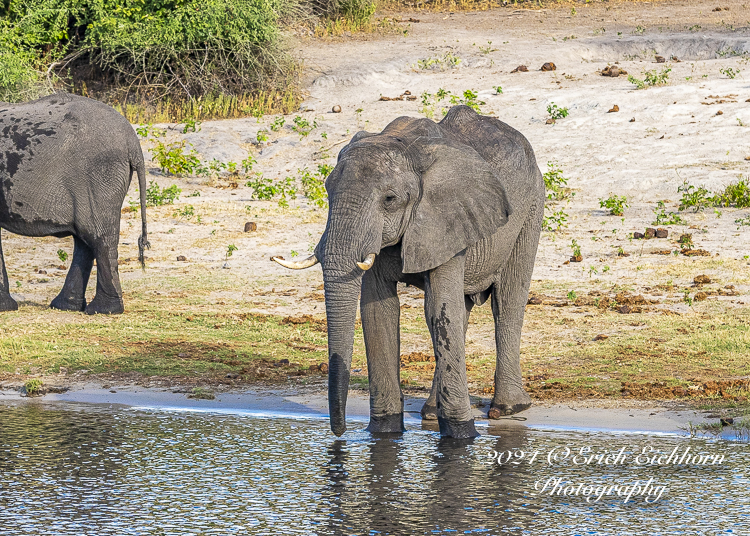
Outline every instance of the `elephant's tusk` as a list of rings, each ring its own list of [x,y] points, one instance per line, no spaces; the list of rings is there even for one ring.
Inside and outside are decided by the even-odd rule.
[[[274,261],[283,266],[290,269],[296,269],[296,270],[309,268],[319,263],[319,262],[315,255],[313,255],[308,258],[304,260],[300,261],[287,261],[282,258],[277,256],[271,257],[271,260]]]
[[[357,266],[364,271],[366,271],[370,269],[373,265],[376,257],[376,253],[370,253],[364,260],[363,262],[357,262]]]

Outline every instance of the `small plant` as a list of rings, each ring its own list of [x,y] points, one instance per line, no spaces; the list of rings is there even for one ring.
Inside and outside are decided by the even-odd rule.
[[[155,181],[151,181],[146,190],[146,200],[147,206],[159,206],[171,204],[178,200],[182,190],[173,184],[167,188],[161,188]]]
[[[678,241],[682,250],[688,250],[693,249],[694,245],[692,238],[692,233],[686,233],[681,235]]]
[[[299,256],[299,253],[296,251],[291,249],[290,254],[292,258]]]
[[[230,256],[231,257],[232,256],[234,252],[238,250],[238,249],[235,245],[231,244],[230,245],[229,244],[225,253],[225,262],[227,262]]]
[[[567,298],[571,301],[575,302],[577,298],[577,294],[574,290],[570,290],[567,294]]]
[[[187,134],[189,132],[196,132],[201,130],[201,122],[196,120],[192,118],[185,119],[184,125],[185,125],[182,131],[183,134]]]
[[[646,28],[640,25],[639,25],[633,30],[633,34],[636,35],[642,35],[645,33],[646,29]]]
[[[636,78],[632,75],[628,75],[628,81],[636,86],[636,89],[645,89],[645,82],[642,80]]]
[[[605,199],[600,198],[599,200],[600,208],[605,208],[609,210],[610,215],[619,216],[624,216],[624,209],[629,207],[626,196],[609,195],[611,196]]]
[[[494,91],[495,89],[496,94],[502,94],[503,92],[502,87],[498,85],[499,86],[493,86]]]
[[[324,208],[328,205],[327,194],[325,187],[325,180],[329,174],[334,170],[333,166],[325,164],[319,164],[316,173],[312,173],[306,168],[299,170],[301,177],[302,188],[305,196],[318,208]]]
[[[656,218],[652,225],[675,225],[684,224],[684,221],[679,214],[673,212],[667,213],[666,210],[665,205],[663,201],[658,201],[657,206],[654,210]]]
[[[737,208],[750,208],[750,183],[747,178],[740,177],[738,181],[725,187],[724,191],[714,196],[714,198],[719,206],[733,206]]]
[[[577,259],[578,258],[582,257],[581,252],[580,246],[575,239],[572,239],[570,246],[571,249],[573,254],[573,257]]]
[[[707,189],[702,186],[698,187],[691,185],[690,186],[685,180],[682,185],[678,187],[678,193],[682,193],[682,197],[680,201],[679,210],[683,210],[692,207],[696,213],[716,204],[716,197],[712,195]]]
[[[594,275],[598,275],[598,269],[594,266],[590,266],[588,271],[589,275],[589,277],[592,277]]]
[[[671,72],[671,68],[664,68],[658,74],[656,70],[646,71],[644,80],[638,79],[631,75],[628,76],[628,81],[635,85],[637,89],[644,89],[648,86],[657,86],[669,84],[669,73]]]
[[[485,55],[498,50],[499,49],[492,48],[492,42],[488,41],[486,47],[481,45],[479,47],[480,52]]]
[[[39,393],[43,384],[42,380],[38,378],[28,379],[24,384],[24,388],[27,396],[34,396]]]
[[[273,132],[277,132],[284,126],[285,122],[285,118],[282,116],[277,116],[273,121],[270,126],[270,128]]]
[[[258,173],[254,178],[246,183],[247,186],[253,189],[252,198],[262,200],[271,200],[279,196],[278,203],[280,207],[285,208],[289,207],[288,199],[293,198],[296,194],[297,190],[294,184],[294,179],[287,177],[284,179],[275,181],[269,178],[265,178],[262,174]]]
[[[149,150],[160,167],[161,171],[165,171],[174,175],[191,174],[199,168],[201,163],[196,152],[192,149],[185,152],[186,141],[181,141],[168,144],[161,142],[157,142],[156,146]]]
[[[195,215],[195,211],[193,205],[189,205],[177,210],[173,213],[173,217],[183,218],[189,220]],[[197,222],[200,223],[200,221]]]
[[[478,94],[472,90],[465,90],[463,93],[463,98],[459,96],[454,94],[450,96],[450,103],[454,105],[462,104],[468,106],[481,115],[480,105],[484,105],[486,102],[477,100],[478,98]]]
[[[693,298],[690,297],[689,293],[689,289],[684,289],[683,292],[683,302],[687,304],[688,306],[692,306],[693,302]]]
[[[737,226],[738,230],[743,226],[749,226],[750,228],[750,215],[747,216],[743,218],[741,218],[735,219],[735,223]]]
[[[256,138],[256,140],[260,143],[266,142],[268,139],[268,133],[269,132],[264,129],[257,131]]]
[[[136,132],[139,137],[147,138],[151,136],[155,138],[162,137],[166,135],[166,129],[156,128],[150,123],[148,124],[141,124],[136,128]]]
[[[554,121],[567,117],[569,115],[569,111],[567,107],[560,108],[552,101],[547,107],[547,111],[550,117]]]
[[[188,396],[188,398],[210,400],[215,400],[215,394],[211,391],[201,387],[195,387]]]
[[[568,179],[563,176],[563,170],[559,167],[557,161],[547,161],[548,171],[543,174],[544,181],[547,192],[547,199],[555,201],[564,199],[566,197],[564,188],[567,186]]]
[[[736,70],[730,67],[725,67],[727,68],[722,68],[718,71],[726,76],[731,79],[733,79],[741,72],[740,69],[736,69]]]
[[[449,50],[441,57],[429,58],[418,60],[417,65],[419,69],[426,70],[443,70],[457,68],[462,59]]]
[[[248,174],[252,171],[253,167],[257,162],[255,158],[251,155],[248,155],[246,159],[244,159],[241,163],[242,168],[245,173]]]
[[[185,197],[191,198],[192,197],[200,197],[201,195],[200,191],[197,190],[190,194]]]
[[[58,249],[57,254],[58,257],[63,264],[67,262],[68,257],[68,253],[61,249]]]
[[[300,135],[300,139],[301,139],[307,136],[317,127],[317,123],[314,119],[312,123],[311,123],[306,119],[300,116],[296,116],[293,120],[294,126],[291,127],[293,131]]]
[[[562,209],[559,210],[544,216],[542,226],[543,230],[554,232],[568,226],[567,222],[568,214]],[[549,205],[545,205],[545,209],[546,211]]]

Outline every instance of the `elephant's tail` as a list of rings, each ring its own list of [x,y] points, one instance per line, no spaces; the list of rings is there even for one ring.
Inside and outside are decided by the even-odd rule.
[[[143,270],[145,270],[145,257],[144,253],[145,249],[150,249],[150,243],[148,240],[146,210],[146,191],[147,187],[146,182],[146,177],[145,164],[141,151],[140,153],[140,158],[137,159],[136,167],[135,168],[137,173],[139,186],[141,215],[142,223],[142,234],[138,240],[139,256],[139,261]]]

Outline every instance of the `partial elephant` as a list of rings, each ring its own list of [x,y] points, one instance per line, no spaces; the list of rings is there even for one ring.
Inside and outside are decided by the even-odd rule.
[[[442,436],[465,438],[477,436],[470,406],[465,363],[465,334],[471,309],[491,298],[494,317],[497,359],[490,419],[530,408],[531,400],[523,388],[519,358],[521,330],[543,217],[545,195],[544,182],[529,142],[520,133],[497,119],[479,115],[467,106],[455,106],[439,124],[431,120],[398,117],[379,134],[359,132],[339,154],[337,165],[326,181],[330,207],[326,229],[312,257],[302,262],[277,261],[290,268],[303,268],[322,263],[328,326],[330,419],[332,431],[339,436],[346,430],[345,411],[350,374],[357,301],[361,291],[361,317],[367,356],[370,393],[370,432],[403,432],[403,397],[400,386],[400,358],[398,281],[424,289],[426,321],[431,334],[436,361],[432,390],[422,415],[436,414]]]
[[[138,174],[142,223],[142,234],[138,242],[140,262],[143,266],[144,248],[148,247],[146,220],[146,183],[144,159],[138,138],[129,122],[110,106],[94,100],[65,93],[58,93],[35,101],[17,104],[0,103],[0,228],[25,236],[74,236],[74,250],[70,269],[61,292],[51,303],[51,307],[63,310],[115,314],[124,312],[118,268],[118,249],[121,209],[134,171]],[[0,241],[0,311],[16,310],[18,306],[11,294]],[[85,292],[95,259],[97,267],[97,284],[95,297],[87,306]]]

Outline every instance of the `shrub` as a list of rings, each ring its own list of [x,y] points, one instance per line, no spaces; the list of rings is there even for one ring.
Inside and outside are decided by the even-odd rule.
[[[552,101],[547,107],[547,111],[549,115],[552,120],[556,120],[564,118],[569,115],[569,111],[567,107],[560,108]]]
[[[150,151],[162,170],[175,175],[188,174],[192,174],[200,168],[201,163],[196,152],[192,148],[185,153],[186,140],[167,144],[157,141],[155,146],[148,151]]]
[[[622,196],[610,195],[611,196],[605,199],[600,198],[599,200],[600,208],[604,208],[609,209],[610,215],[619,216],[624,216],[624,209],[629,207],[626,196]]]
[[[173,203],[178,200],[182,190],[175,185],[172,185],[167,188],[161,188],[155,181],[151,181],[146,190],[146,198],[147,206],[159,206]]]

